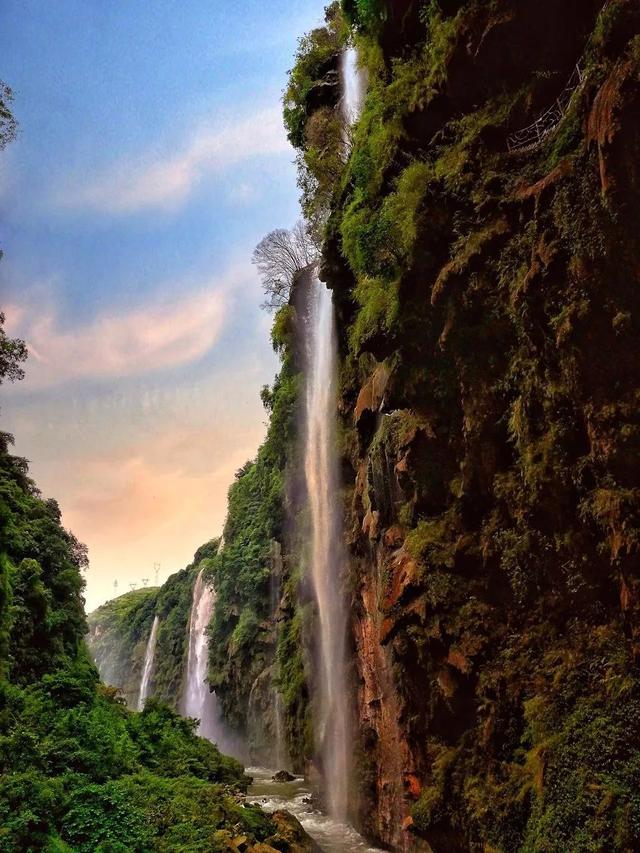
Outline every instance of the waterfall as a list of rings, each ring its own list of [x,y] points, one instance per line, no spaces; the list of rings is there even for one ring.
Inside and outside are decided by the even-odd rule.
[[[275,732],[275,756],[276,766],[278,770],[289,770],[289,761],[285,747],[284,740],[283,724],[284,720],[284,710],[282,700],[282,696],[276,688],[273,692]]]
[[[280,674],[279,664],[276,657],[272,669],[272,684],[274,749],[273,757],[278,770],[288,769],[289,761],[284,740],[284,708],[281,695],[274,682]],[[274,539],[271,544],[270,597],[270,611],[274,628],[275,646],[277,650],[280,631],[279,610],[280,605],[283,565],[281,544]]]
[[[347,617],[343,577],[345,562],[340,515],[340,502],[336,434],[336,343],[332,300],[329,292],[314,274],[311,279],[311,289],[309,301],[309,360],[307,369],[305,475],[311,518],[311,573],[319,620],[318,665],[319,700],[315,711],[317,743],[323,768],[329,814],[336,819],[345,819],[347,808],[349,765],[348,754],[348,706],[345,674]]]
[[[366,82],[364,74],[358,65],[358,53],[356,47],[350,46],[343,51],[340,58],[340,75],[342,95],[340,104],[345,127],[349,128],[358,121],[361,113],[366,89]]]
[[[186,716],[200,719],[198,734],[216,743],[222,749],[228,749],[230,744],[220,717],[217,697],[210,689],[206,680],[208,665],[208,639],[207,630],[212,618],[216,597],[214,588],[204,580],[204,567],[199,573],[194,585],[191,612],[189,622],[188,657],[187,662],[186,685],[182,706],[182,713]]]
[[[145,658],[138,700],[138,710],[142,712],[146,700],[149,694],[149,690],[154,660],[157,634],[159,623],[159,617],[155,615],[146,648]]]

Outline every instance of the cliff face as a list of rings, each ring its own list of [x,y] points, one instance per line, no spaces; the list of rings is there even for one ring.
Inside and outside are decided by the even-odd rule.
[[[161,700],[175,710],[179,709],[183,691],[187,652],[187,633],[194,581],[203,560],[210,558],[217,548],[217,539],[199,548],[191,564],[185,569],[170,576],[161,587],[134,590],[106,603],[88,616],[89,631],[86,640],[90,652],[105,683],[121,690],[129,708],[137,709],[138,700],[147,644],[155,615],[159,620],[149,694]]]
[[[371,85],[345,172],[335,190],[323,271],[340,308],[345,463],[351,469],[352,498],[348,525],[352,556],[353,631],[361,741],[361,822],[369,833],[398,849],[469,850],[634,850],[640,843],[640,801],[637,796],[640,697],[636,666],[640,645],[638,565],[640,342],[640,185],[640,6],[631,0],[601,3],[506,2],[412,2],[348,4]],[[553,105],[574,73],[575,90],[548,135],[527,150],[508,151],[508,138]]]
[[[148,637],[150,633],[158,589],[152,588],[132,591],[109,602],[90,614],[88,618],[89,633],[85,639],[99,672],[101,679],[107,685],[119,688],[129,708],[136,709]]]

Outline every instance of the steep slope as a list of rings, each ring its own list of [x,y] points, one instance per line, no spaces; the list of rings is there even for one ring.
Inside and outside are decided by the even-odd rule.
[[[215,688],[227,721],[245,739],[254,760],[273,765],[280,760],[302,769],[306,760],[312,757],[313,736],[309,703],[309,665],[302,636],[303,626],[302,613],[307,596],[302,568],[302,548],[292,520],[304,509],[300,481],[300,451],[297,434],[299,415],[302,360],[297,331],[303,319],[296,292],[304,287],[304,274],[297,279],[289,302],[276,314],[271,340],[281,359],[281,369],[272,386],[263,388],[262,397],[270,418],[266,439],[256,456],[238,471],[229,492],[228,511],[221,548],[212,563],[211,573],[217,594],[210,644],[210,682]]]
[[[640,843],[637,641],[639,301],[640,10],[636,2],[589,3],[361,2],[347,3],[370,82],[365,109],[333,201],[323,271],[340,304],[344,363],[342,405],[353,484],[349,526],[353,564],[353,630],[364,779],[360,819],[372,834],[397,847],[419,849],[426,840],[434,850],[634,850]],[[582,79],[556,129],[529,151],[508,153],[507,137],[540,115],[557,98],[578,62]]]
[[[154,615],[158,591],[155,587],[131,591],[108,602],[87,616],[89,630],[86,639],[89,650],[104,683],[120,689],[128,707],[132,709],[136,708],[144,664],[145,653]]]
[[[161,587],[133,590],[101,606],[88,616],[87,644],[104,683],[120,689],[129,707],[135,709],[137,705],[147,646],[154,618],[158,616],[158,629],[151,677],[150,694],[161,700],[175,710],[179,710],[184,690],[184,680],[187,655],[187,637],[194,582],[202,566],[216,554],[219,540],[215,539],[198,548],[191,564],[184,569],[170,576]]]

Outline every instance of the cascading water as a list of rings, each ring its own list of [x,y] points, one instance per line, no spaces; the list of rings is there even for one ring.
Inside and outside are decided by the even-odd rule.
[[[342,95],[340,104],[344,123],[347,129],[357,122],[361,114],[366,90],[366,82],[364,74],[358,64],[358,53],[355,47],[349,46],[342,52],[340,59],[340,75]]]
[[[149,690],[153,668],[158,627],[159,627],[159,618],[156,614],[154,618],[150,635],[147,644],[144,664],[138,700],[138,710],[142,711],[146,700],[149,694]]]
[[[200,570],[194,585],[192,604],[189,625],[189,636],[186,683],[182,706],[182,715],[200,719],[198,734],[214,742],[224,751],[234,751],[221,720],[216,695],[210,691],[206,680],[208,664],[208,641],[207,630],[211,621],[216,598],[215,591],[204,579],[204,569]]]
[[[308,338],[309,342],[306,395],[306,427],[305,476],[311,516],[311,574],[319,618],[318,667],[319,698],[316,708],[316,732],[326,788],[326,801],[330,815],[338,820],[345,820],[347,809],[349,766],[348,753],[348,705],[345,673],[347,618],[343,577],[346,562],[341,528],[338,465],[336,442],[336,345],[332,299],[328,290],[313,273],[310,282]]]
[[[276,649],[278,645],[280,628],[279,611],[281,594],[282,566],[282,550],[279,542],[273,540],[271,554],[270,589],[270,610],[274,628]],[[275,684],[272,689],[273,705],[273,724],[274,744],[273,757],[278,770],[289,769],[289,760],[284,740],[284,709],[281,695]],[[272,683],[276,681],[275,676],[279,677],[279,664],[276,658],[273,665]]]

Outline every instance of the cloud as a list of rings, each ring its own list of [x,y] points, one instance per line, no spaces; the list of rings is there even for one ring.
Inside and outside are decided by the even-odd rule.
[[[81,379],[101,379],[131,376],[169,368],[189,363],[203,356],[215,345],[221,333],[230,302],[229,291],[244,279],[243,270],[237,270],[223,280],[215,281],[173,302],[159,302],[143,305],[126,312],[103,314],[81,327],[63,328],[58,310],[50,308],[30,308],[23,305],[9,306],[6,311],[8,332],[26,339],[29,351],[25,389],[31,391]]]
[[[174,206],[185,200],[204,177],[223,172],[243,161],[256,158],[280,154],[289,151],[279,108],[257,110],[252,115],[196,131],[186,146],[178,153],[164,157],[149,152],[135,159],[126,160],[93,181],[68,188],[58,196],[57,201],[65,207],[87,209],[117,215],[131,214],[147,209]]]
[[[138,429],[134,439],[115,449],[65,460],[64,477],[75,485],[64,503],[64,524],[89,546],[90,566],[88,574],[87,602],[90,610],[110,596],[114,579],[118,580],[121,592],[127,591],[129,582],[141,583],[142,577],[151,577],[153,562],[161,561],[162,577],[185,566],[198,546],[221,532],[226,514],[227,491],[236,470],[255,453],[264,431],[257,417],[248,423],[236,414],[228,424],[217,425],[214,418],[202,425],[174,424],[161,425],[155,435]]]

